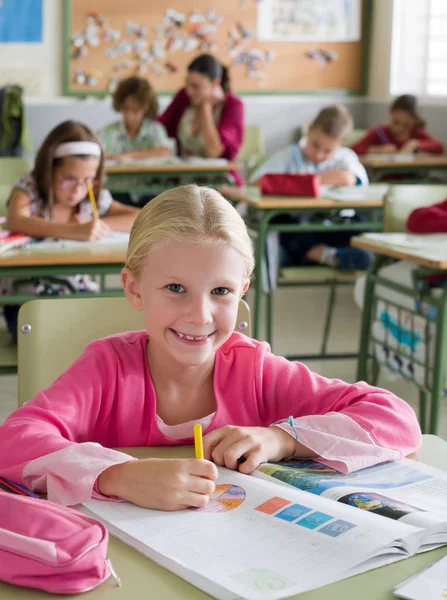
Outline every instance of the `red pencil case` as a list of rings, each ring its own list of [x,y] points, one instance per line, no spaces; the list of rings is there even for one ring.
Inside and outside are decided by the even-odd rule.
[[[314,197],[319,196],[320,190],[320,185],[317,176],[313,174],[265,174],[261,179],[261,191],[263,195],[280,195],[291,196]]]

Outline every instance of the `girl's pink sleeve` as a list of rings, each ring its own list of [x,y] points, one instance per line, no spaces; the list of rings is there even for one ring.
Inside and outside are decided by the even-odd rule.
[[[417,450],[421,443],[421,432],[415,413],[407,403],[388,391],[368,385],[364,382],[349,384],[337,379],[328,379],[312,372],[303,364],[275,356],[264,350],[258,349],[259,363],[257,367],[256,391],[260,408],[260,416],[265,426],[281,422],[279,426],[292,435],[298,434],[298,441],[315,452],[326,463],[343,472],[348,472],[390,460],[397,460]],[[293,420],[293,426],[287,422],[290,415]]]
[[[109,466],[131,460],[128,455],[105,448],[100,444],[101,432],[105,427],[116,385],[116,366],[113,354],[98,343],[90,345],[79,359],[47,389],[42,391],[31,401],[10,415],[0,429],[0,475],[24,485],[35,491],[47,493],[49,499],[64,504],[73,504],[90,499],[96,478]]]
[[[232,161],[237,155],[242,145],[244,134],[244,107],[242,101],[238,98],[232,96],[224,107],[218,126],[221,142],[224,147],[221,157]]]
[[[413,137],[419,141],[419,145],[418,152],[437,154],[442,154],[444,151],[444,145],[439,141],[435,138],[430,135],[424,128],[418,128],[412,137]]]

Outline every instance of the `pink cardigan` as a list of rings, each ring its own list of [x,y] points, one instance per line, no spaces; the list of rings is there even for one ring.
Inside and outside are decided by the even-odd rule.
[[[146,332],[131,332],[108,337],[90,344],[78,360],[47,389],[42,391],[30,402],[13,413],[0,428],[0,474],[38,491],[47,491],[50,499],[70,505],[99,495],[92,489],[100,472],[112,465],[129,460],[129,456],[109,448],[192,444],[192,438],[173,440],[162,434],[157,426],[155,393],[148,367],[146,349],[148,337]],[[416,450],[421,442],[420,429],[413,410],[390,392],[372,387],[363,382],[351,385],[339,380],[330,380],[311,372],[301,363],[293,363],[270,353],[268,345],[235,333],[215,354],[214,388],[217,406],[215,415],[205,433],[229,424],[244,426],[267,426],[293,415],[300,442],[320,455],[323,462],[347,472],[388,460],[396,460]],[[293,434],[290,425],[283,423],[281,427]]]
[[[235,159],[242,145],[244,134],[244,107],[242,101],[230,91],[226,96],[221,115],[220,120],[217,127],[224,150],[221,157],[230,160]],[[163,114],[157,118],[165,127],[169,135],[167,136],[176,138],[181,154],[181,150],[177,134],[180,121],[185,111],[189,106],[190,102],[185,89],[181,89],[175,96]],[[239,173],[235,172],[233,174],[238,185],[242,185],[242,180]]]

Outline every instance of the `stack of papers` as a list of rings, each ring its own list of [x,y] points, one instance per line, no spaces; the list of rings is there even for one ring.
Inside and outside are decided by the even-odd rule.
[[[372,153],[364,156],[364,158],[368,160],[372,160],[392,162],[404,162],[415,161],[416,155],[412,153],[398,153],[394,154],[380,153]]]
[[[100,241],[82,241],[51,238],[47,238],[30,246],[30,249],[33,253],[41,251],[51,251],[63,249],[85,249],[106,247],[127,248],[130,234],[121,232],[112,231]]]
[[[321,186],[320,198],[326,198],[347,202],[370,201],[378,201],[383,199],[389,190],[389,185],[383,184],[363,186],[344,186],[340,187],[328,186]]]

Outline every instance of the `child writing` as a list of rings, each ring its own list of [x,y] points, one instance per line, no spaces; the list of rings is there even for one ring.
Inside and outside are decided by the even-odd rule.
[[[263,174],[315,174],[322,185],[345,186],[368,184],[368,177],[356,154],[349,148],[342,147],[342,143],[352,127],[352,117],[345,107],[336,105],[323,108],[310,125],[307,137],[302,138],[299,142],[277,152],[265,162],[251,175],[250,182],[258,185]],[[287,265],[318,263],[345,269],[363,270],[368,268],[371,261],[369,253],[362,250],[349,247],[349,240],[356,232],[313,232],[309,233],[280,233],[280,240]],[[305,217],[300,219],[304,222]]]
[[[397,153],[413,153],[418,152],[440,154],[444,153],[444,146],[437,140],[429,135],[425,128],[425,122],[420,114],[417,99],[414,95],[406,94],[396,98],[390,106],[389,117],[389,124],[380,125],[368,131],[352,148],[359,155],[370,153],[392,154]]]
[[[119,334],[91,343],[83,354],[55,383],[9,417],[0,428],[0,475],[45,492],[53,500],[68,504],[104,497],[120,498],[148,508],[171,510],[204,506],[213,490],[217,464],[249,474],[263,461],[315,456],[344,472],[403,457],[418,448],[422,436],[413,410],[390,392],[359,383],[354,385],[321,377],[302,365],[271,354],[268,345],[234,332],[239,301],[248,288],[254,262],[251,243],[244,222],[235,209],[216,190],[190,185],[165,191],[145,207],[138,216],[132,230],[122,281],[126,296],[136,311],[144,311],[146,330]],[[132,459],[112,447],[192,444],[193,423],[203,424],[205,459]]]
[[[43,142],[37,154],[33,171],[17,178],[8,202],[8,227],[11,231],[39,238],[50,237],[86,241],[99,241],[111,231],[130,231],[138,210],[115,202],[107,190],[102,189],[103,169],[103,154],[96,136],[90,129],[81,123],[73,121],[65,121],[52,130]],[[24,292],[39,295],[55,295],[73,290],[84,291],[97,291],[97,284],[86,276],[72,276],[61,278],[43,278],[17,281],[7,278],[0,279],[0,295],[6,295],[19,286]],[[16,339],[18,305],[5,305],[4,314],[10,332]],[[88,196],[88,184],[90,180],[97,205],[98,219],[94,219],[92,206]]]

